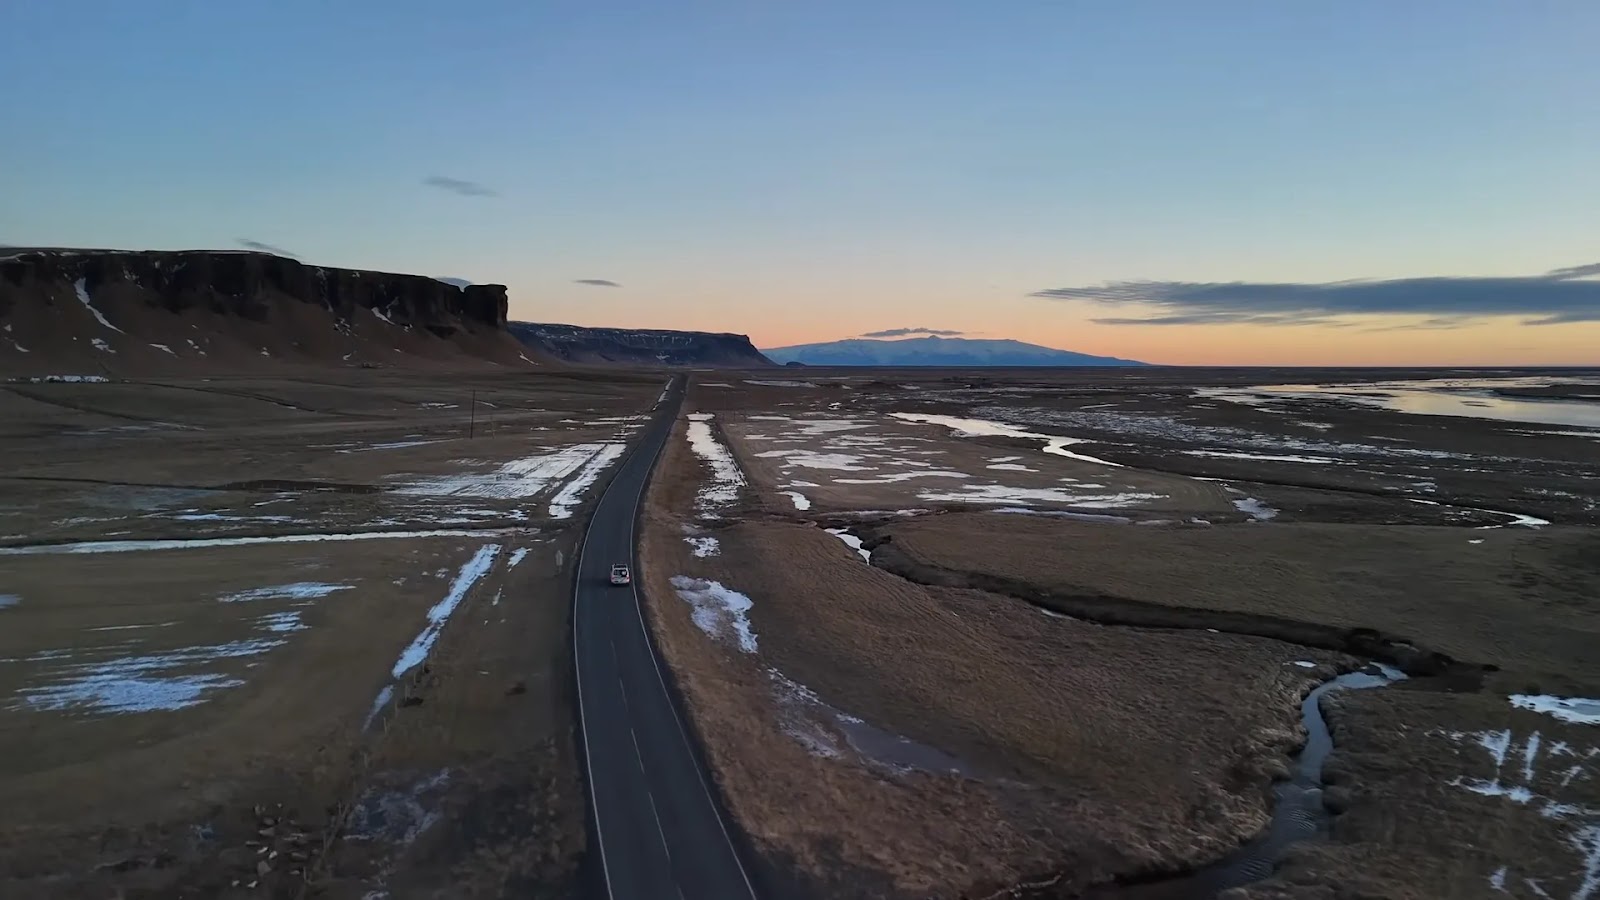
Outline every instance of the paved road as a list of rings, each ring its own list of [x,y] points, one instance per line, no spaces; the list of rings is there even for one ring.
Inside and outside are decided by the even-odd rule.
[[[640,601],[634,588],[609,585],[609,566],[625,562],[637,572],[634,527],[647,476],[669,435],[682,398],[683,378],[676,378],[659,403],[654,419],[612,480],[595,509],[579,556],[573,625],[580,712],[592,810],[606,895],[614,900],[720,900],[755,896],[691,746],[689,737],[667,691],[664,668],[647,639]]]

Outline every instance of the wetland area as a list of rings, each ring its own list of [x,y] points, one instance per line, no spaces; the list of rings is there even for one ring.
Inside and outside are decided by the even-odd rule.
[[[802,369],[784,380],[705,376],[690,388],[683,436],[664,456],[646,515],[645,576],[656,627],[734,816],[805,897],[1596,897],[1600,889],[1600,575],[1600,378],[1593,373],[1240,370],[875,371]]]

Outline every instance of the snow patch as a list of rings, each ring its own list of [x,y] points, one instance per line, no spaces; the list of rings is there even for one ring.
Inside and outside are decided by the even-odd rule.
[[[826,531],[841,540],[865,560],[870,563],[871,559],[871,551],[865,548],[861,538],[842,528],[830,528]]]
[[[590,488],[602,472],[618,459],[626,449],[626,445],[618,443],[605,445],[588,460],[580,471],[560,489],[549,503],[549,515],[556,520],[570,518],[574,509],[581,503],[584,492]]]
[[[1580,698],[1564,698],[1547,695],[1518,695],[1509,697],[1512,707],[1543,713],[1572,724],[1593,725],[1600,725],[1600,699]]]
[[[706,413],[690,414],[686,433],[691,449],[711,469],[711,477],[708,483],[702,486],[697,497],[697,505],[702,515],[714,517],[718,509],[735,501],[746,480],[728,449],[717,440],[709,426],[713,415]]]
[[[692,619],[701,630],[714,639],[722,640],[733,636],[742,652],[753,653],[757,651],[757,639],[750,625],[748,614],[753,605],[747,596],[725,587],[718,582],[682,576],[673,576],[670,581],[680,597],[693,607]]]
[[[686,536],[685,541],[690,545],[693,555],[699,558],[704,558],[717,555],[720,549],[719,540],[713,536]]]
[[[1527,809],[1544,819],[1562,822],[1574,819],[1566,836],[1568,845],[1581,855],[1580,883],[1569,897],[1589,900],[1600,887],[1600,808],[1567,802],[1561,797],[1542,794],[1534,788],[1536,783],[1543,782],[1542,789],[1554,792],[1566,787],[1583,768],[1581,764],[1600,755],[1600,748],[1590,747],[1585,754],[1563,741],[1552,742],[1547,748],[1539,732],[1534,732],[1518,743],[1510,730],[1470,733],[1435,730],[1427,734],[1443,737],[1457,744],[1475,744],[1487,751],[1495,769],[1492,780],[1457,776],[1448,783],[1484,797],[1500,798]],[[1565,777],[1553,789],[1548,786],[1554,774],[1548,768],[1558,757],[1577,758],[1581,765],[1568,768]],[[1490,878],[1491,886],[1503,891],[1511,867],[1501,866]],[[1508,767],[1514,744],[1521,759],[1519,766]],[[1548,773],[1542,779],[1538,764],[1542,752]],[[1525,883],[1535,885],[1534,879],[1523,877]],[[1539,896],[1550,896],[1539,889]]]
[[[363,793],[351,811],[344,830],[344,839],[356,841],[379,841],[399,847],[408,846],[441,819],[439,794],[448,781],[450,772],[444,769],[431,776],[421,779],[403,790],[387,790],[375,787]]]
[[[219,602],[231,603],[289,599],[300,600],[318,599],[339,591],[352,589],[354,585],[316,582],[297,582],[246,590],[224,595],[218,598]]]
[[[1200,457],[1239,459],[1257,461],[1271,461],[1320,464],[1339,464],[1343,461],[1331,457],[1300,455],[1286,455],[1228,451],[1194,450],[1183,450],[1183,454]]]
[[[1041,440],[1046,445],[1042,448],[1045,453],[1110,467],[1121,467],[1121,464],[1073,452],[1065,449],[1069,445],[1089,442],[1083,439],[1071,438],[1027,431],[995,421],[937,415],[895,412],[890,414],[894,418],[916,423],[946,426],[959,436],[989,436]]]
[[[804,511],[811,509],[811,502],[806,496],[796,491],[782,491],[782,493],[790,499],[796,510]]]
[[[1232,505],[1238,510],[1249,515],[1256,521],[1267,521],[1276,517],[1279,511],[1270,507],[1260,500],[1252,498],[1244,498],[1231,501]]]
[[[472,473],[431,478],[408,483],[397,489],[396,493],[413,495],[477,497],[508,499],[534,497],[569,477],[603,453],[620,453],[619,444],[595,443],[559,448],[502,464],[497,470],[487,473]]]
[[[300,620],[301,616],[301,610],[289,610],[266,614],[256,619],[256,623],[265,630],[275,633],[288,633],[303,630],[307,628]]]
[[[47,375],[30,377],[18,380],[28,383],[106,383],[110,381],[107,377],[96,375]]]
[[[427,440],[411,440],[391,442],[337,449],[337,453],[350,453],[385,450],[398,449],[427,445],[442,442],[444,439],[429,439]]]
[[[783,458],[785,469],[797,467],[822,470],[847,471],[873,471],[875,467],[856,465],[863,461],[860,456],[841,453],[827,453],[808,450],[771,450],[755,454],[759,458]]]
[[[922,477],[939,477],[963,479],[971,477],[967,473],[952,471],[930,470],[922,471],[889,473],[871,478],[861,478],[857,479],[843,478],[835,479],[836,484],[873,484],[898,483]],[[998,468],[997,465],[990,468]]]
[[[188,708],[205,701],[207,692],[243,685],[243,680],[219,673],[197,673],[173,674],[175,670],[215,664],[222,660],[261,654],[285,643],[282,639],[255,638],[214,645],[192,646],[144,656],[127,656],[99,662],[70,664],[55,672],[66,677],[61,681],[39,687],[25,687],[17,692],[22,700],[9,708],[41,710],[76,710],[100,713],[134,713]],[[52,659],[70,657],[70,651],[47,655],[41,654],[34,659]]]
[[[428,653],[450,617],[475,582],[489,571],[501,548],[498,544],[487,544],[482,547],[462,566],[445,598],[428,611],[426,624],[408,647],[403,650],[391,671],[392,678],[398,679],[425,660]]]
[[[1000,503],[1052,502],[1094,509],[1127,507],[1141,502],[1166,499],[1160,494],[1129,492],[1107,493],[1074,493],[1068,488],[1029,488],[1000,485],[963,485],[961,492],[925,492],[918,495],[921,500],[931,502]]]
[[[86,279],[80,278],[74,282],[74,288],[77,298],[102,326],[118,333],[125,333],[107,320],[99,310],[92,304],[90,296],[86,288]],[[96,345],[104,349],[103,342],[95,339]]]

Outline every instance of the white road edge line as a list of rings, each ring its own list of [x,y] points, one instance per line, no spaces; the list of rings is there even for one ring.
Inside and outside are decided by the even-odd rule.
[[[637,735],[630,724],[630,736],[636,752],[636,761],[638,762],[641,773],[645,772],[642,754],[642,749],[637,739]],[[645,792],[649,794],[648,787]]]
[[[646,795],[652,809],[652,814],[664,847],[670,865],[671,861],[670,848],[668,845],[656,805],[653,799],[653,793],[646,789]],[[678,888],[679,892],[681,897],[681,888]],[[674,878],[674,885],[677,886]]]
[[[686,730],[665,683],[660,660],[655,652],[642,611],[637,589],[638,578],[630,580],[630,588],[641,629],[641,635],[654,665],[664,696],[676,722],[681,740],[689,754],[705,797],[723,834],[729,850],[744,881],[751,900],[756,900],[756,893],[729,834],[720,811],[717,807],[692,746],[688,740]],[[649,477],[637,497],[629,524],[629,540],[630,552],[636,553],[635,529],[642,500],[649,488]],[[680,416],[675,416],[660,448],[651,460],[651,471],[670,442]],[[640,571],[635,559],[635,571]],[[687,387],[687,377],[685,377],[685,392]]]

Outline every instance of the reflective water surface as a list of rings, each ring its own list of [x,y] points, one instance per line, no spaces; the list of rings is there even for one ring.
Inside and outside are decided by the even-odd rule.
[[[1493,420],[1600,429],[1600,379],[1589,377],[1549,377],[1452,378],[1343,384],[1289,384],[1195,389],[1196,396],[1258,406],[1296,400],[1333,400],[1420,415],[1458,416]],[[1556,385],[1594,386],[1593,392],[1577,391],[1571,399],[1529,399],[1500,396],[1496,390],[1546,387]]]

